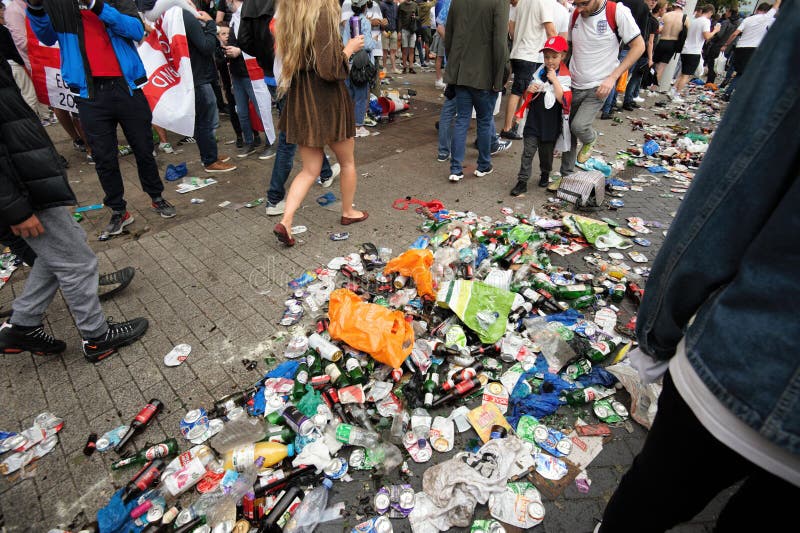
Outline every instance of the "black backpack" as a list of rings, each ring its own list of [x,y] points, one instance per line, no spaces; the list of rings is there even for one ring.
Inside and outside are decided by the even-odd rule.
[[[680,54],[684,46],[688,33],[688,29],[686,23],[687,16],[688,15],[684,14],[682,20],[682,28],[676,39],[676,45],[674,53]]]
[[[353,54],[350,70],[349,78],[352,83],[357,86],[363,86],[372,83],[377,75],[377,69],[372,59],[370,52],[363,49]]]

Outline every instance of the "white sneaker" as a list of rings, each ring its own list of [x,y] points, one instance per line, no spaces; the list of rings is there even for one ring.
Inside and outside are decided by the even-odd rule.
[[[446,84],[441,79],[437,79],[435,82],[435,88],[438,89],[444,89],[446,88]]]
[[[340,173],[341,167],[339,163],[335,163],[331,168],[332,173],[330,177],[326,180],[322,180],[319,176],[316,182],[324,188],[329,188],[332,184],[334,180]]]
[[[357,128],[356,127],[355,137],[367,137],[370,135],[368,130],[364,127],[362,126]]]
[[[483,177],[492,173],[494,170],[492,166],[490,166],[487,170],[483,171],[476,169],[473,174],[477,177]]]
[[[670,97],[673,103],[684,103],[685,100],[678,94],[676,93]]]
[[[645,99],[641,97],[635,97],[634,96],[633,101],[637,103],[641,103],[645,102]]]
[[[459,182],[464,176],[463,172],[459,174],[451,174],[449,177],[449,181],[454,182]]]
[[[173,148],[169,142],[164,142],[159,144],[159,149],[165,153],[170,154],[174,153],[174,149]]]
[[[267,201],[266,206],[266,215],[270,216],[274,216],[281,215],[285,212],[285,200],[282,200],[276,204],[272,204]]]

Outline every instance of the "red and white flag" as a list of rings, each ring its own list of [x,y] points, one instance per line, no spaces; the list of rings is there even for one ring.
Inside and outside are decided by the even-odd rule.
[[[71,92],[64,82],[61,73],[60,49],[57,42],[52,46],[47,46],[40,42],[33,31],[27,18],[26,24],[28,43],[28,51],[31,68],[31,76],[38,100],[45,105],[70,111],[77,112],[77,107]]]
[[[142,89],[152,110],[154,124],[185,136],[192,136],[194,132],[195,110],[194,86],[187,39],[181,7],[171,7],[153,23],[154,31],[149,34],[138,48],[138,52],[147,72],[148,82]]]

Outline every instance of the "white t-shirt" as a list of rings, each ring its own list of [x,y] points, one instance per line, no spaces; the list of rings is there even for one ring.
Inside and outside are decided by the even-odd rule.
[[[742,32],[736,48],[754,48],[758,47],[765,36],[770,25],[774,22],[776,13],[775,9],[770,9],[766,14],[756,14],[746,18],[738,28]]]
[[[711,22],[709,18],[700,16],[691,21],[683,48],[681,54],[699,55],[701,54],[703,45],[705,41],[703,33],[711,31]]]
[[[569,30],[570,14],[569,10],[558,2],[557,0],[553,0],[555,3],[554,22],[556,29],[557,34],[568,33]]]
[[[509,21],[515,21],[516,19],[516,6],[510,5],[509,8]]]
[[[572,44],[572,56],[569,67],[571,75],[573,89],[590,89],[599,86],[619,65],[618,57],[620,44],[614,32],[609,26],[606,17],[606,6],[605,2],[587,18],[579,14],[575,24],[569,31],[569,39]],[[617,3],[615,18],[620,39],[627,44],[640,35],[639,29],[631,13],[630,9],[621,3]]]
[[[542,62],[539,58],[540,50],[547,39],[546,31],[543,25],[546,22],[554,22],[554,8],[555,0],[519,0],[515,14],[515,26],[513,46],[510,55],[510,59],[518,59],[533,62]]]

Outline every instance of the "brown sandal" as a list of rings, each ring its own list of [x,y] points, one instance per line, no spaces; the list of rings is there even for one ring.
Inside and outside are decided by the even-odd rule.
[[[295,245],[295,239],[290,236],[286,228],[282,223],[279,223],[274,226],[273,232],[279,241],[285,245],[291,247]]]
[[[342,216],[340,221],[341,225],[348,225],[356,223],[363,221],[367,219],[369,215],[365,210],[362,216],[353,218]]]

